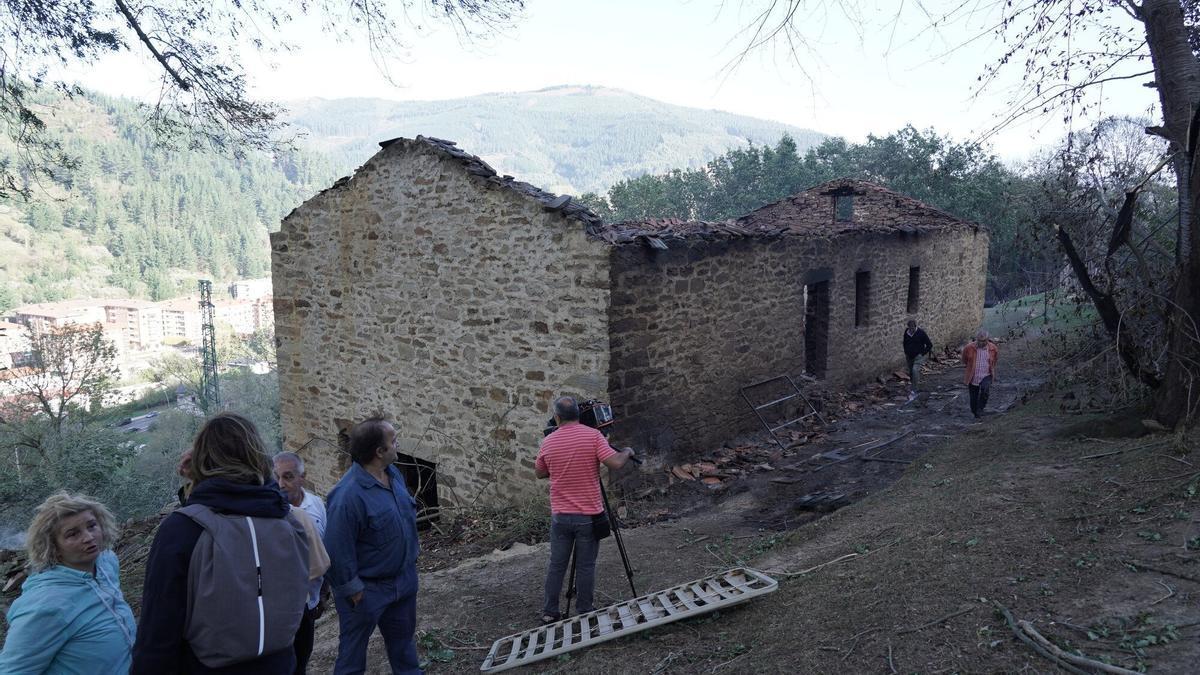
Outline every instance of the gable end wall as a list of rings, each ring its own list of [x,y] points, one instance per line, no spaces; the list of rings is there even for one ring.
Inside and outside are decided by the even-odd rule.
[[[545,488],[532,479],[532,465],[553,397],[566,393],[598,398],[605,394],[609,352],[606,325],[609,288],[606,248],[584,237],[583,227],[512,191],[490,187],[468,175],[458,163],[412,142],[391,144],[362,166],[350,182],[320,194],[293,212],[271,240],[284,446],[304,456],[310,482],[324,494],[347,466],[336,448],[339,427],[381,411],[397,420],[401,452],[436,463],[441,501],[469,501],[485,490],[489,500],[509,501]]]

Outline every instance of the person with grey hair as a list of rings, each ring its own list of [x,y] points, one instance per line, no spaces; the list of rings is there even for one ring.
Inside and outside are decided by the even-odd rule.
[[[595,566],[599,543],[593,529],[596,516],[605,513],[599,483],[599,465],[603,464],[611,469],[620,469],[633,455],[633,449],[618,451],[612,448],[600,431],[580,423],[580,410],[575,398],[564,396],[554,401],[555,430],[543,439],[535,464],[535,474],[538,479],[550,479],[551,525],[550,529],[551,553],[546,575],[542,622],[550,623],[560,619],[559,598],[572,550],[575,551],[578,613],[583,614],[593,610]]]
[[[987,330],[981,329],[976,333],[975,339],[962,348],[962,361],[965,366],[964,383],[968,386],[971,412],[977,420],[981,418],[989,397],[990,389],[995,379],[996,364],[998,359],[998,347],[990,338]]]
[[[86,497],[58,492],[47,498],[37,509],[26,536],[31,575],[22,585],[22,594],[12,604],[7,614],[9,628],[0,658],[0,673],[128,673],[137,624],[119,586],[119,561],[111,549],[118,535],[114,518],[105,506]]]
[[[306,474],[304,460],[296,453],[284,451],[273,456],[273,475],[292,507],[293,513],[301,513],[309,519],[306,527],[311,523],[310,552],[316,550],[320,555],[310,557],[310,575],[317,575],[310,582],[305,611],[293,645],[296,655],[295,674],[300,675],[306,674],[307,664],[311,656],[314,642],[315,622],[323,614],[324,606],[321,602],[321,593],[324,581],[323,576],[330,562],[322,541],[325,533],[327,516],[325,505],[322,499],[304,488]]]

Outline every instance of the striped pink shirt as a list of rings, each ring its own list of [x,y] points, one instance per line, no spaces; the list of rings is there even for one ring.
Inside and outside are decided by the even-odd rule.
[[[604,512],[599,486],[599,463],[616,454],[602,434],[597,430],[579,423],[567,423],[543,439],[536,461],[536,468],[549,473],[551,512],[557,514],[595,515]]]
[[[990,367],[989,350],[986,347],[977,349],[975,363],[975,368],[971,384],[978,386],[983,380],[990,375]]]

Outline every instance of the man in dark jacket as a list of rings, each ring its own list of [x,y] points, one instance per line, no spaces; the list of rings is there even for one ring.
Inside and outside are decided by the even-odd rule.
[[[349,451],[354,463],[328,495],[325,543],[331,565],[326,577],[332,589],[339,620],[339,647],[334,669],[336,675],[365,672],[368,639],[378,625],[386,648],[393,675],[421,674],[415,642],[417,578],[416,561],[419,552],[414,503],[397,468],[396,431],[388,421],[375,417],[355,425],[349,433]]]
[[[220,668],[208,668],[198,659],[185,638],[189,605],[189,569],[196,546],[204,530],[195,520],[177,511],[166,517],[158,529],[147,560],[141,610],[130,675],[160,675],[170,673],[219,673],[229,675],[291,675],[295,666],[295,654],[291,646],[256,658]],[[189,472],[196,484],[188,498],[188,505],[205,505],[215,512],[255,518],[284,519],[292,509],[285,496],[270,478],[271,465],[253,425],[239,416],[225,412],[210,420],[196,437]],[[302,594],[296,601],[301,605],[305,600]]]
[[[910,377],[910,393],[908,399],[911,403],[917,396],[918,386],[921,366],[931,352],[933,347],[932,342],[923,329],[918,326],[915,320],[909,318],[903,338],[903,348],[905,353],[908,373]]]

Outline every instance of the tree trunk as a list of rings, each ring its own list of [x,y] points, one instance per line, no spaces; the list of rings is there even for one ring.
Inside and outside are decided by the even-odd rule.
[[[1180,203],[1178,240],[1179,276],[1173,294],[1168,325],[1168,356],[1163,375],[1163,384],[1156,390],[1154,416],[1163,424],[1172,428],[1196,421],[1197,400],[1200,396],[1200,337],[1196,332],[1196,319],[1200,318],[1200,234],[1195,222],[1200,184],[1195,178],[1195,157],[1188,155],[1188,135],[1196,105],[1200,100],[1200,64],[1190,47],[1179,0],[1144,0],[1138,14],[1144,25],[1164,119],[1163,132],[1176,156],[1174,164]]]

